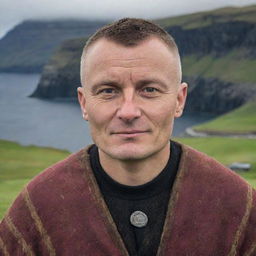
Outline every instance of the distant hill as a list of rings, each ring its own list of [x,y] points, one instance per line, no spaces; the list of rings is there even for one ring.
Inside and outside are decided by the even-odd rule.
[[[190,29],[202,27],[206,27],[218,23],[224,23],[229,22],[240,21],[250,23],[256,23],[256,18],[255,14],[256,10],[256,5],[249,5],[251,6],[239,7],[230,7],[220,8],[215,10],[193,13],[191,14],[165,18],[156,20],[157,23],[164,27],[168,27],[177,26],[181,27],[184,29]]]
[[[166,30],[173,35],[179,47],[182,57],[184,81],[189,81],[189,95],[186,107],[187,111],[194,111],[219,113],[224,113],[242,105],[251,99],[256,95],[256,6],[251,6],[242,8],[224,8],[208,12],[204,12],[177,17],[167,19],[157,20],[158,23],[164,25]],[[65,42],[61,45],[45,67],[38,87],[33,96],[44,98],[69,97],[76,97],[76,87],[80,83],[79,74],[79,56],[81,55],[82,47],[86,41],[86,37]]]
[[[0,72],[36,73],[41,72],[43,67],[58,46],[64,41],[68,39],[84,36],[87,36],[95,32],[98,28],[107,23],[107,21],[102,21],[94,20],[96,21],[78,20],[57,20],[55,21],[26,21],[18,25],[8,32],[5,37],[0,40]]]

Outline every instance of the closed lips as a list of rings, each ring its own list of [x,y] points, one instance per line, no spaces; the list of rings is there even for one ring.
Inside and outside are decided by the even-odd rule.
[[[140,133],[144,133],[149,131],[142,131],[134,130],[132,131],[127,131],[113,132],[113,134],[129,134]]]

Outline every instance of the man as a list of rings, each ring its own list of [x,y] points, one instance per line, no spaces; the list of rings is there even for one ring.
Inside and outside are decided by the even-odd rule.
[[[84,49],[81,61],[81,75],[82,87],[78,88],[78,97],[82,110],[83,118],[89,122],[92,137],[95,143],[47,169],[31,181],[21,193],[7,213],[0,226],[0,255],[176,255],[220,256],[225,255],[256,255],[256,195],[254,190],[242,179],[211,158],[189,147],[169,140],[172,131],[174,119],[181,116],[184,106],[187,93],[187,84],[181,81],[181,67],[179,54],[174,40],[163,30],[151,22],[138,19],[123,19],[101,29],[89,39]]]

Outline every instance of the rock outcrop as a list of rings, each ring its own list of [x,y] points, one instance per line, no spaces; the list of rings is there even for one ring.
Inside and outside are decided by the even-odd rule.
[[[256,85],[247,83],[235,83],[223,81],[216,78],[190,77],[184,77],[184,81],[187,81],[189,85],[189,95],[187,99],[186,106],[186,111],[191,112],[201,112],[219,114],[225,113],[230,111],[238,107],[255,98],[256,94]]]
[[[193,54],[199,56],[204,56],[210,54],[215,57],[221,57],[229,53],[233,50],[239,48],[244,48],[244,58],[256,58],[256,24],[249,23],[245,22],[233,21],[232,22],[220,23],[215,24],[205,27],[200,27],[196,29],[191,29],[187,30],[177,26],[167,28],[167,30],[175,39],[180,50],[181,56],[184,56]]]
[[[45,98],[51,99],[52,98],[72,98],[77,96],[76,88],[80,85],[80,59],[83,47],[86,41],[86,38],[77,39],[71,40],[64,42],[61,46],[52,57],[44,68],[39,83],[35,92],[31,95],[32,97]]]

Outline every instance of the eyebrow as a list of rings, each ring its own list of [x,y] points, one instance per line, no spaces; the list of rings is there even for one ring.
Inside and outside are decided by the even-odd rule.
[[[139,87],[140,86],[143,86],[148,85],[154,83],[159,84],[162,88],[163,86],[163,89],[167,90],[168,88],[166,84],[160,80],[155,78],[151,79],[145,79],[141,80],[137,83]]]
[[[99,88],[103,86],[108,86],[117,87],[121,85],[117,82],[112,80],[103,80],[101,81],[96,83],[92,85],[91,89],[92,93],[96,93],[96,92],[98,89]]]
[[[119,87],[121,86],[119,82],[112,80],[110,80],[106,79],[108,80],[103,80],[98,82],[94,84],[91,88],[92,93],[95,94],[100,87],[105,86]],[[168,88],[168,87],[165,83],[158,79],[154,78],[150,79],[143,79],[138,81],[136,85],[136,86],[141,87],[149,84],[156,83],[160,85],[163,89],[167,90]]]

